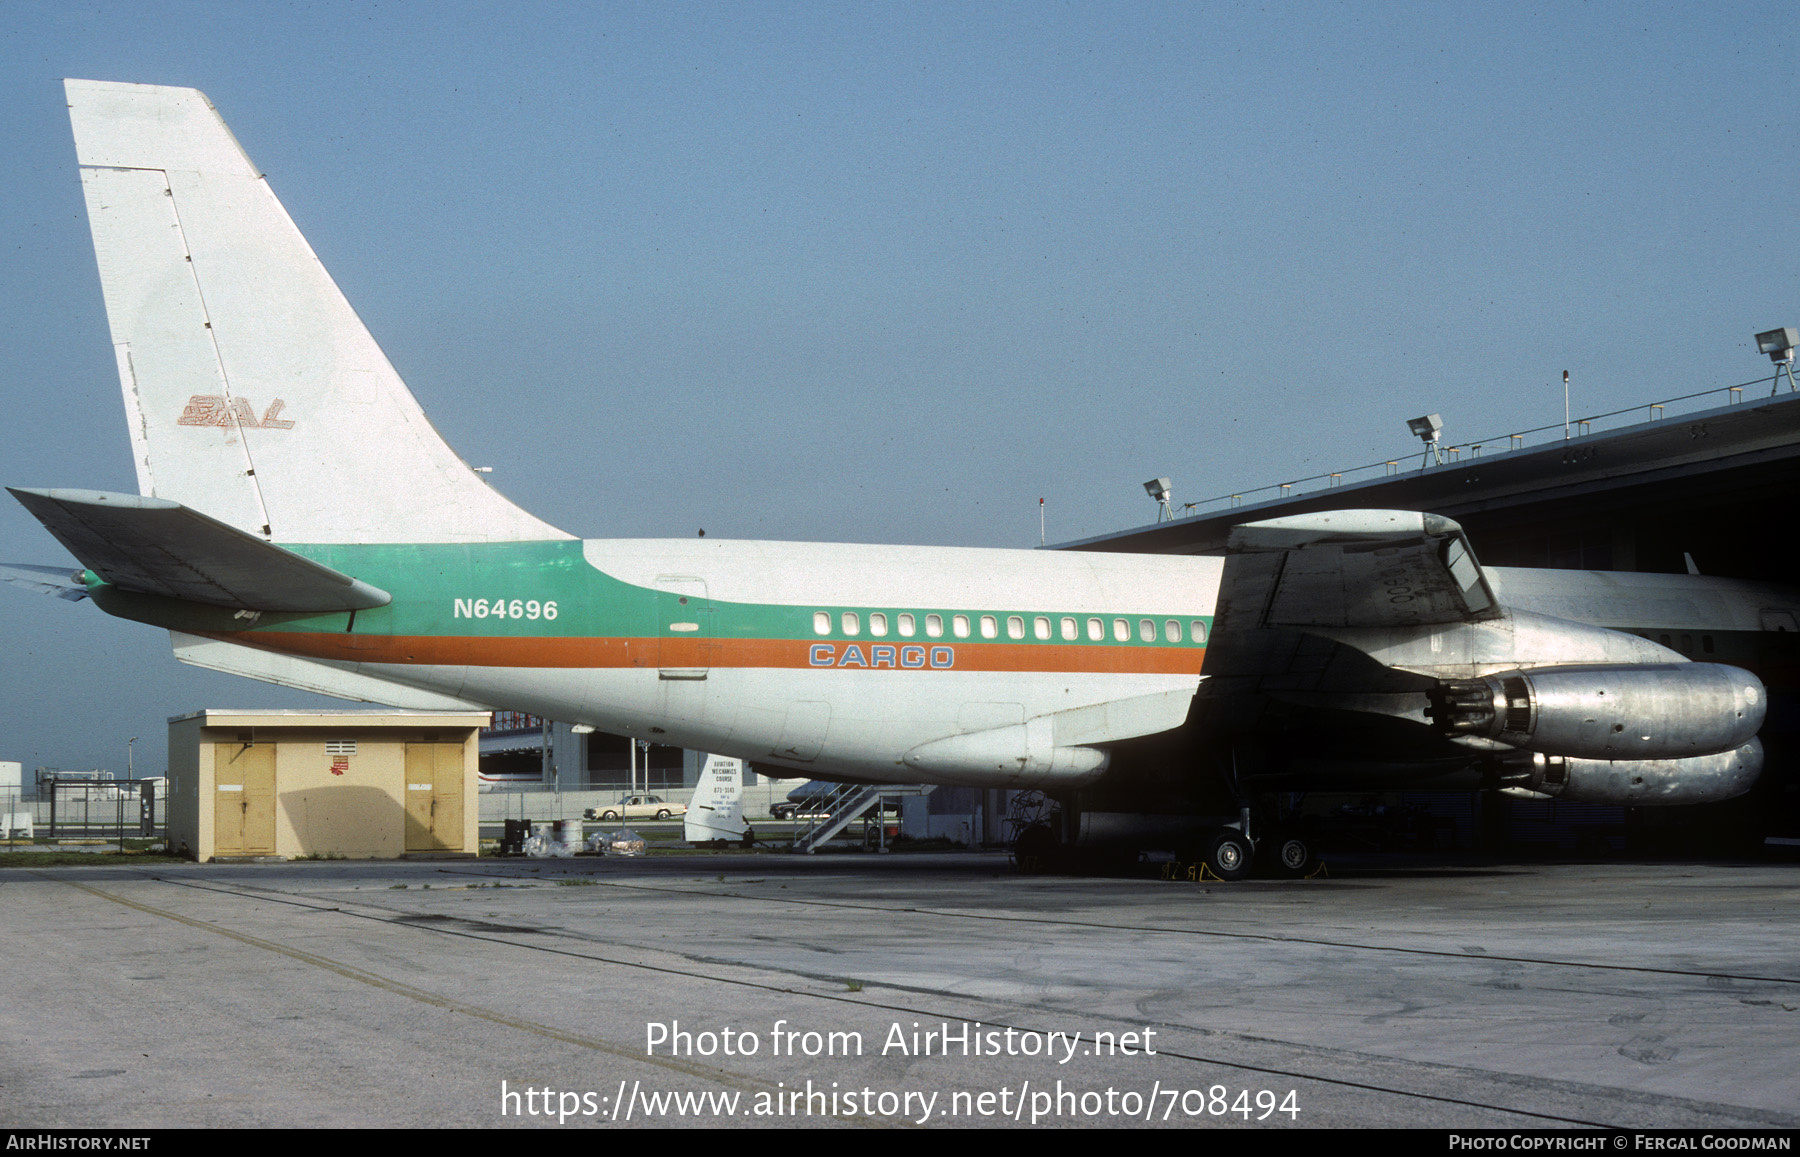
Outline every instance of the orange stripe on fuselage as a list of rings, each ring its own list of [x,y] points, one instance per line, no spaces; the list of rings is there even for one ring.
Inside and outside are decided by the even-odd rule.
[[[1147,647],[1102,645],[1026,644],[935,640],[926,643],[845,641],[457,636],[359,636],[351,633],[272,631],[212,636],[222,640],[309,658],[408,665],[631,669],[680,668],[784,668],[919,671],[945,670],[1159,674],[1199,674],[1205,651],[1202,647]],[[923,650],[924,664],[900,665],[901,648]],[[952,653],[949,666],[937,661],[945,649]],[[853,646],[860,661],[844,662]],[[829,648],[829,662],[813,661],[826,655]]]

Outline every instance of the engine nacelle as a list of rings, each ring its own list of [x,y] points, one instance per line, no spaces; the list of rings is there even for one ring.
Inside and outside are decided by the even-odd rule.
[[[1600,760],[1533,754],[1530,765],[1502,778],[1505,787],[1570,802],[1639,806],[1676,805],[1716,802],[1745,794],[1755,782],[1764,763],[1760,740],[1753,739],[1733,750],[1678,759]]]
[[[1451,736],[1482,738],[1548,755],[1603,761],[1685,760],[1689,757],[1733,752],[1752,740],[1762,725],[1767,707],[1764,685],[1750,672],[1719,664],[1685,663],[1661,665],[1553,667],[1498,674],[1475,680],[1445,682],[1428,692],[1427,714],[1440,732]]]

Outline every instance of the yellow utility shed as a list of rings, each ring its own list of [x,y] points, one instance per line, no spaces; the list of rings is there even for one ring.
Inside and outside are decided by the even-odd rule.
[[[480,731],[491,719],[487,712],[357,711],[343,712],[208,710],[169,719],[168,846],[203,861],[226,858],[292,858],[312,855],[351,858],[396,858],[408,855],[475,855],[478,849],[477,764]]]

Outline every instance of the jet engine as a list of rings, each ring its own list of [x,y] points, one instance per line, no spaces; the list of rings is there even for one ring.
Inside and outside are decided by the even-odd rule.
[[[1447,681],[1428,692],[1427,714],[1441,733],[1454,737],[1473,737],[1543,754],[1590,760],[1676,760],[1731,751],[1744,746],[1758,733],[1766,713],[1766,694],[1760,679],[1745,670],[1717,664],[1685,663],[1662,665],[1564,666],[1508,672],[1468,681]]]
[[[1706,803],[1733,798],[1751,789],[1764,763],[1761,742],[1754,738],[1737,748],[1713,754],[1676,759],[1612,760],[1581,759],[1532,753],[1529,764],[1504,768],[1499,780],[1503,791],[1528,793],[1528,797],[1547,797],[1576,802],[1635,806]]]
[[[1762,745],[1755,737],[1767,713],[1766,692],[1758,677],[1744,670],[1717,664],[1691,663],[1658,665],[1564,666],[1502,673],[1475,680],[1447,681],[1428,692],[1427,715],[1441,734],[1497,752],[1516,751],[1497,757],[1498,783],[1504,789],[1570,801],[1627,805],[1688,804],[1728,799],[1748,791],[1763,767]]]

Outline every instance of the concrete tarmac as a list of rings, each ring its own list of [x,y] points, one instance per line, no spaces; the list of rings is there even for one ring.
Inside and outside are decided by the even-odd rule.
[[[790,855],[725,853],[626,860],[351,862],[0,870],[0,936],[11,982],[0,1016],[0,1124],[17,1127],[885,1125],[1600,1128],[1794,1128],[1800,1124],[1800,864],[1528,863],[1379,859],[1334,863],[1330,879],[1229,884],[1015,875],[1003,855]]]

